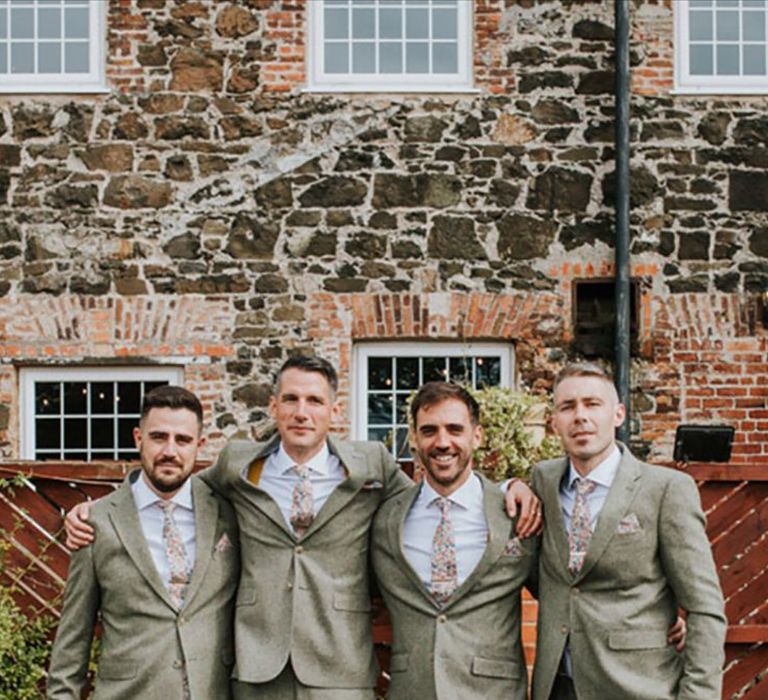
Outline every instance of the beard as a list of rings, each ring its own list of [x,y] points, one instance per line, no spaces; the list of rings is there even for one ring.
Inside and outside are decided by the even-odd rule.
[[[147,478],[155,489],[159,492],[164,493],[174,492],[180,488],[189,476],[181,462],[174,460],[164,460],[154,464],[151,469],[144,468],[145,473]],[[170,475],[163,475],[159,474],[159,469],[165,466],[172,466],[178,468],[178,471]]]

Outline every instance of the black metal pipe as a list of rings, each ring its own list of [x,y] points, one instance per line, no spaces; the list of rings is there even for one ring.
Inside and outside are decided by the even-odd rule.
[[[629,39],[630,33],[629,0],[615,0],[615,66],[616,70],[615,91],[616,212],[615,261],[615,289],[616,311],[615,336],[615,379],[620,400],[627,408],[627,416],[623,424],[618,428],[617,437],[626,444],[629,440],[630,428],[630,302],[631,294],[629,244],[630,150],[629,109],[630,82],[629,67]]]

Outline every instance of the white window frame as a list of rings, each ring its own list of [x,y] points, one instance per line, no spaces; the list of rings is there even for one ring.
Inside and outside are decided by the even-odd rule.
[[[458,17],[458,73],[454,76],[435,74],[400,74],[396,75],[380,74],[327,74],[323,72],[324,0],[311,0],[308,4],[307,26],[308,46],[307,56],[308,66],[308,85],[304,91],[309,92],[380,93],[476,93],[480,91],[473,86],[473,52],[474,30],[473,3],[468,0],[459,0],[457,7]]]
[[[182,368],[172,366],[162,367],[157,366],[115,367],[39,367],[21,368],[20,373],[20,417],[21,459],[36,460],[35,445],[36,432],[35,417],[35,385],[39,382],[72,382],[81,381],[85,382],[112,381],[166,381],[173,385],[183,385],[184,373]],[[83,448],[82,452],[87,452],[88,448]],[[91,416],[89,407],[87,417]]]
[[[515,356],[514,345],[507,341],[489,342],[441,342],[397,341],[395,342],[363,342],[355,344],[353,348],[353,378],[350,402],[352,437],[358,440],[368,440],[367,405],[368,381],[368,358],[373,356],[414,357],[440,356],[445,357],[466,357],[488,355],[498,355],[501,361],[500,374],[500,387],[511,388],[516,386]]]
[[[105,66],[106,62],[106,15],[109,4],[108,0],[88,0],[89,12],[89,65],[91,69],[89,73],[32,73],[16,74],[10,73],[10,48],[8,48],[8,64],[9,72],[0,74],[0,94],[35,94],[39,93],[56,94],[101,93],[109,92],[106,82]],[[9,10],[8,23],[10,33],[10,12],[11,4],[2,5]],[[35,36],[34,44],[37,48],[37,37]]]
[[[675,87],[672,94],[716,94],[749,95],[768,94],[768,76],[734,76],[714,75],[710,76],[690,75],[689,52],[689,0],[676,0],[672,3],[674,18],[674,81]],[[739,47],[743,46],[741,39],[738,43]]]

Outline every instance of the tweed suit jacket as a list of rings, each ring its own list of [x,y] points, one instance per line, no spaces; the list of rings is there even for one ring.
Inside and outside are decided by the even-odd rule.
[[[241,540],[242,568],[235,614],[236,663],[233,677],[244,683],[264,683],[276,678],[290,660],[296,676],[302,684],[323,688],[368,688],[374,685],[377,674],[371,632],[369,580],[369,535],[373,516],[382,501],[406,488],[411,482],[380,443],[342,442],[329,438],[329,450],[338,457],[348,476],[335,488],[305,533],[298,539],[273,498],[243,476],[248,467],[277,449],[279,436],[268,442],[233,441],[221,452],[216,464],[202,476],[231,501],[237,514]]]
[[[533,486],[543,502],[546,524],[540,556],[538,641],[533,683],[533,700],[548,700],[568,637],[573,667],[573,677],[579,700],[720,700],[726,624],[722,594],[705,529],[705,522],[696,485],[689,475],[667,468],[645,464],[635,459],[626,447],[620,446],[623,452],[618,471],[599,516],[581,571],[573,576],[568,569],[568,544],[558,491],[568,467],[567,458],[540,463],[533,472]],[[680,655],[667,642],[667,631],[681,606],[688,611],[686,649]]]
[[[138,472],[133,472],[116,492],[93,503],[89,517],[95,531],[95,543],[72,554],[63,607],[50,663],[47,696],[48,700],[80,700],[86,677],[94,626],[100,612],[102,633],[94,700],[169,700],[181,697],[185,669],[188,678],[191,700],[229,699],[230,695],[230,675],[233,661],[232,630],[234,600],[239,572],[238,537],[235,517],[231,506],[194,477],[191,481],[195,524],[195,563],[182,609],[173,604],[151,556],[141,526],[129,482]]]
[[[391,683],[388,696],[389,700],[467,700],[474,697],[489,700],[525,700],[527,696],[527,671],[521,643],[521,588],[536,569],[536,540],[516,540],[514,522],[506,516],[503,495],[496,484],[482,478],[488,534],[488,543],[480,561],[444,607],[440,608],[402,552],[403,529],[406,516],[419,493],[420,486],[415,486],[384,504],[375,518],[372,549],[373,566],[393,624],[393,643],[390,669]]]

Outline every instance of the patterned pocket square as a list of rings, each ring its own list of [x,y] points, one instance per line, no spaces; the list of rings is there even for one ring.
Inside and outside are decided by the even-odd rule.
[[[503,553],[506,556],[520,557],[524,554],[524,550],[518,537],[513,538],[509,539],[505,546]]]
[[[231,540],[229,538],[227,533],[225,532],[214,546],[214,551],[217,553],[222,553],[230,549],[232,546]]]
[[[383,483],[377,480],[367,480],[362,486],[362,490],[369,490],[367,491],[375,490],[379,490],[384,488]]]
[[[637,533],[643,530],[635,513],[630,513],[621,520],[618,525],[617,533],[623,535]]]

